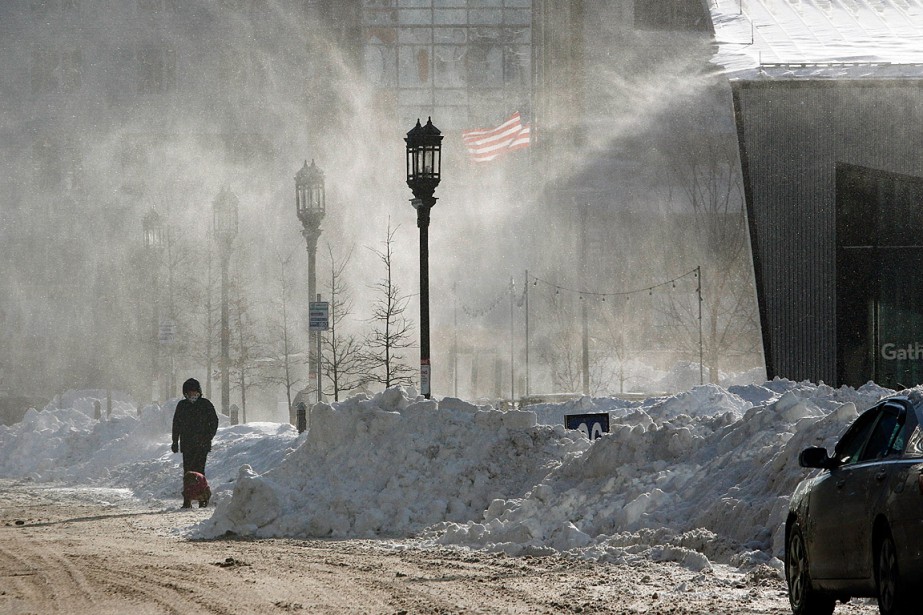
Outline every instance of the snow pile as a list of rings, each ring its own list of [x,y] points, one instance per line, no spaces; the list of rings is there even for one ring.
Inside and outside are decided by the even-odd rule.
[[[182,458],[170,450],[173,413],[178,400],[145,406],[139,411],[128,401],[114,402],[111,417],[106,419],[106,402],[103,394],[101,420],[94,420],[94,401],[99,401],[96,391],[81,391],[59,396],[42,411],[30,409],[21,422],[11,426],[0,426],[0,476],[79,485],[116,486],[130,488],[137,497],[148,501],[177,498],[180,491]],[[220,425],[208,463],[208,474],[218,500],[227,494],[240,466],[247,462],[263,471],[278,465],[296,441],[297,432],[292,426],[269,423],[255,423],[230,427],[227,418],[219,414]]]
[[[206,469],[217,506],[213,516],[185,532],[208,538],[228,533],[266,537],[418,537],[420,544],[454,545],[517,554],[567,553],[600,561],[629,562],[637,558],[678,561],[697,571],[718,562],[743,567],[766,563],[780,567],[783,525],[790,494],[807,472],[796,464],[799,452],[811,444],[831,447],[857,414],[892,392],[870,383],[858,389],[776,380],[757,385],[696,387],[677,395],[638,400],[586,397],[566,403],[535,406],[536,411],[500,411],[451,398],[430,401],[399,388],[312,408],[309,432],[299,435],[291,426],[265,422],[230,427],[223,416]],[[0,428],[0,476],[104,488],[128,488],[139,499],[174,507],[179,505],[181,457],[169,451],[173,403],[117,412],[98,421],[88,416],[85,402],[75,399],[70,406],[31,410],[20,424]],[[610,433],[590,443],[581,432],[563,429],[565,414],[609,413]]]
[[[675,559],[696,567],[706,565],[700,557],[739,565],[766,562],[783,551],[782,530],[789,496],[806,472],[796,463],[799,452],[809,445],[831,446],[857,414],[891,391],[870,385],[856,391],[778,381],[766,384],[784,392],[779,394],[766,387],[742,387],[740,392],[768,400],[741,412],[746,403],[742,396],[723,392],[717,387],[702,387],[637,410],[612,424],[610,434],[595,441],[585,455],[572,458],[534,487],[526,497],[493,502],[481,521],[462,524],[447,523],[432,529],[438,543],[474,546],[516,554],[579,549],[586,557],[619,562],[640,554],[657,559]]]
[[[537,426],[534,413],[519,411],[501,412],[449,398],[438,403],[409,395],[397,387],[371,397],[361,396],[334,405],[318,404],[311,411],[308,441],[278,467],[260,476],[249,467],[241,468],[231,502],[220,505],[213,518],[202,526],[203,535],[212,536],[228,533],[263,536],[406,536],[441,521],[463,522],[479,517],[495,498],[520,497],[565,459],[584,452],[591,444],[578,433],[565,431],[562,426]]]

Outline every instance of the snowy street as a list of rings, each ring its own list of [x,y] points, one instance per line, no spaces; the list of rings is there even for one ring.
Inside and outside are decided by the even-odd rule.
[[[782,578],[767,566],[745,574],[719,565],[707,573],[698,573],[670,562],[621,565],[594,563],[557,554],[545,557],[515,557],[457,549],[419,549],[413,541],[242,539],[187,541],[175,535],[175,527],[207,517],[207,511],[158,510],[141,506],[119,490],[61,488],[5,480],[0,485],[0,613],[134,614],[284,612],[329,613],[559,613],[566,612],[635,614],[789,614]],[[856,615],[877,612],[872,606],[852,604],[838,607],[837,612]]]
[[[455,399],[427,400],[399,388],[312,409],[310,431],[300,435],[289,425],[266,423],[219,427],[206,471],[214,494],[211,507],[181,511],[179,456],[169,452],[169,430],[174,404],[141,408],[119,401],[108,418],[91,419],[94,392],[72,392],[41,411],[30,409],[23,421],[0,430],[0,613],[123,613],[127,604],[140,613],[184,613],[193,610],[228,613],[304,610],[312,613],[561,612],[662,613],[790,613],[780,559],[783,521],[789,494],[806,471],[796,464],[797,455],[809,442],[831,445],[854,416],[890,391],[871,385],[855,390],[779,380],[727,389],[709,385],[668,397],[632,402],[610,398],[583,399],[504,413]],[[563,429],[563,416],[579,412],[608,413],[612,432],[592,443],[579,432]],[[878,612],[867,600],[836,607],[837,615]]]

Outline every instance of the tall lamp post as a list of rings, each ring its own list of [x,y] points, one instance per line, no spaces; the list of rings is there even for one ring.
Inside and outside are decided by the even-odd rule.
[[[213,202],[213,234],[219,249],[221,264],[221,367],[222,392],[221,410],[224,415],[229,415],[230,392],[229,371],[230,358],[229,353],[229,304],[228,293],[229,281],[228,270],[231,247],[238,232],[238,214],[239,202],[237,197],[229,189],[224,187]]]
[[[325,213],[325,197],[324,174],[312,158],[310,168],[306,161],[295,177],[295,202],[297,215],[302,225],[302,234],[305,239],[308,255],[308,275],[309,301],[316,301],[316,250],[321,231],[320,225]],[[320,333],[316,331],[309,331],[309,364],[312,369],[316,369],[315,344],[315,337]],[[321,402],[321,391],[319,385],[316,394],[317,401]],[[316,376],[319,382],[319,372]]]
[[[429,318],[428,234],[430,211],[436,202],[434,192],[441,179],[441,144],[443,137],[429,117],[426,125],[422,127],[418,118],[416,126],[409,131],[405,139],[406,147],[407,184],[413,192],[414,198],[411,203],[417,211],[417,224],[420,231],[420,308],[421,330],[420,346],[421,354],[421,392],[427,400],[431,395],[431,376]]]
[[[144,247],[151,257],[152,291],[152,330],[151,353],[151,375],[152,397],[156,397],[157,386],[153,383],[159,379],[158,363],[159,359],[159,271],[160,252],[164,244],[164,227],[162,219],[156,208],[152,208],[142,219],[142,226]]]

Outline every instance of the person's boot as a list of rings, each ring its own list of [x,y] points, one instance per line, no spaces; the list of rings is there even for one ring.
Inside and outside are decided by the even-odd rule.
[[[208,501],[206,500],[200,500],[199,503],[199,508],[203,508],[208,506]]]
[[[186,498],[184,498],[182,506],[182,508],[192,508],[190,499]]]

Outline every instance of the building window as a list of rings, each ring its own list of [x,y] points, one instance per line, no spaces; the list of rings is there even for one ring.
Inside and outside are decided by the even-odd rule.
[[[471,128],[471,122],[483,116],[491,122],[514,111],[530,114],[531,70],[531,13],[529,0],[363,0],[361,13],[364,69],[369,80],[379,89],[392,91],[379,100],[396,100],[396,114],[402,123],[412,122],[422,115],[430,113],[440,118],[439,127],[444,130]],[[323,5],[333,5],[332,0],[324,0]]]

